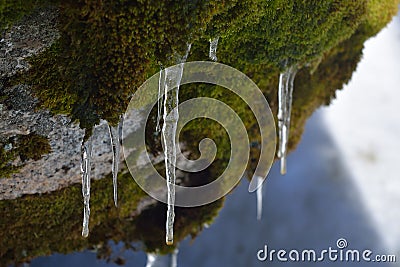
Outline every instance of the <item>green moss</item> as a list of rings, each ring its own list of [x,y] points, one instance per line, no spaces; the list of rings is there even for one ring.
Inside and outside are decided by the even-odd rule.
[[[22,161],[29,160],[27,159],[39,160],[42,156],[51,152],[51,148],[47,138],[46,137],[31,133],[32,134],[21,136],[18,141],[19,142],[18,147],[18,152]]]
[[[366,10],[366,1],[324,1],[317,4],[313,1],[288,1],[276,0],[263,2],[264,11],[258,22],[242,29],[237,33],[221,40],[221,48],[219,52],[219,58],[222,62],[239,68],[244,71],[254,69],[254,64],[263,64],[272,68],[284,69],[286,65],[309,62],[352,35],[365,16]]]
[[[48,140],[46,137],[33,133],[26,135],[18,135],[12,138],[8,138],[8,139],[0,143],[0,177],[5,178],[9,177],[14,173],[18,171],[22,165],[17,166],[12,163],[19,157],[23,162],[30,159],[39,160],[42,156],[51,152],[51,148]],[[4,146],[10,146],[10,148],[6,150]]]
[[[16,152],[12,150],[10,151],[6,151],[8,150],[4,149],[5,144],[1,143],[0,144],[0,177],[3,178],[10,177],[13,173],[17,172],[19,168],[13,165],[12,166],[12,161],[14,161],[16,157]]]
[[[376,34],[389,23],[396,14],[397,13],[400,2],[399,0],[369,0],[367,6],[368,10],[366,19],[363,26],[363,30],[371,36]]]

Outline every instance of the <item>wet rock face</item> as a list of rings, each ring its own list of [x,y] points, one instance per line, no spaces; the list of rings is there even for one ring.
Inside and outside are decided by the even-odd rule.
[[[0,40],[0,78],[10,77],[23,70],[27,70],[29,66],[25,59],[29,57],[38,54],[50,46],[53,42],[59,38],[59,33],[57,29],[57,23],[58,11],[55,7],[50,7],[45,9],[38,9],[31,14],[23,18],[20,22],[1,33]]]

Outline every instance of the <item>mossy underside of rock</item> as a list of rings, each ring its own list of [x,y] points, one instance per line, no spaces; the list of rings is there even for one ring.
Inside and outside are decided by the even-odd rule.
[[[23,262],[35,257],[49,255],[56,252],[65,254],[101,246],[97,257],[107,257],[103,254],[105,247],[109,246],[108,241],[123,242],[128,247],[135,242],[142,245],[141,249],[150,252],[166,253],[173,251],[174,246],[166,246],[164,240],[166,205],[162,203],[155,203],[140,213],[136,212],[139,203],[145,198],[150,198],[137,185],[128,172],[119,173],[118,181],[119,187],[119,208],[114,207],[111,175],[103,179],[92,181],[91,197],[90,236],[86,239],[81,236],[82,218],[82,207],[81,187],[76,185],[51,193],[40,195],[30,195],[14,200],[4,200],[0,202],[0,210],[2,215],[0,219],[0,232],[2,237],[0,243],[0,266],[15,262]],[[176,208],[176,215],[175,244],[190,234],[194,238],[202,229],[204,224],[210,224],[222,206],[224,200],[220,200],[211,204],[195,208]]]

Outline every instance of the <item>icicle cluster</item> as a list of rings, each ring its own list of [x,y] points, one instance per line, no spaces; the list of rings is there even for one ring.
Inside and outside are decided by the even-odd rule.
[[[174,221],[175,187],[176,177],[175,173],[176,157],[176,145],[175,141],[176,135],[176,131],[179,115],[178,111],[179,99],[179,88],[183,72],[184,63],[186,60],[191,46],[189,43],[185,56],[181,58],[180,63],[177,68],[167,69],[164,70],[165,74],[164,73],[165,78],[163,87],[164,89],[164,101],[163,118],[162,139],[164,146],[164,153],[166,170],[167,190],[167,203],[168,207],[166,225],[166,243],[169,245],[173,243],[173,227]]]
[[[118,202],[117,204],[118,198],[118,190],[117,179],[119,167],[120,154],[121,146],[122,126],[123,122],[122,117],[118,125],[114,127],[110,125],[108,125],[111,142],[112,152],[113,158],[112,165],[113,187],[114,203],[117,208]]]
[[[82,236],[87,237],[89,233],[90,204],[90,175],[91,167],[92,147],[92,143],[93,135],[86,140],[82,142],[81,147],[81,162],[82,184],[82,192],[84,204],[83,225]],[[123,121],[122,117],[118,125],[114,127],[110,125],[108,125],[111,142],[113,158],[112,167],[113,182],[114,202],[115,206],[117,206],[117,201],[118,197],[117,190],[117,178],[119,166],[120,153],[121,149],[122,131],[122,125]]]
[[[83,142],[81,146],[81,161],[82,183],[82,192],[84,203],[84,210],[83,223],[82,236],[87,237],[89,233],[89,227],[90,207],[89,203],[90,199],[90,173],[91,167],[92,145],[92,136],[87,141]]]
[[[286,165],[287,145],[289,138],[290,120],[294,79],[298,69],[296,65],[293,65],[280,74],[279,82],[278,97],[278,131],[279,139],[278,156],[281,161],[281,174],[286,174]]]
[[[216,57],[218,43],[219,39],[219,37],[216,37],[210,40],[210,41],[209,58],[214,61],[217,61],[217,55]]]

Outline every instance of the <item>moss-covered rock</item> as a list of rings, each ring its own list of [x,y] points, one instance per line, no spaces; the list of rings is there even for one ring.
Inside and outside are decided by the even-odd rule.
[[[242,71],[255,81],[264,93],[275,111],[278,73],[286,66],[293,64],[303,65],[314,61],[319,62],[323,56],[340,43],[350,37],[360,27],[364,27],[365,37],[370,36],[386,24],[397,10],[394,0],[388,0],[383,2],[362,0],[358,1],[326,1],[317,4],[312,1],[285,1],[281,0],[267,1],[204,1],[198,2],[172,1],[155,2],[151,1],[125,1],[101,2],[91,0],[63,1],[60,5],[60,25],[61,37],[59,41],[44,53],[31,59],[32,69],[19,80],[32,85],[33,91],[41,101],[43,107],[48,108],[54,112],[67,114],[80,121],[81,127],[89,130],[102,118],[116,124],[127,105],[129,98],[144,81],[157,70],[160,63],[167,65],[175,63],[178,55],[184,53],[187,43],[193,44],[189,60],[207,60],[208,40],[214,36],[221,36],[218,51],[219,60]],[[206,89],[212,96],[221,95],[221,88]],[[183,98],[195,97],[203,89],[186,93]],[[295,113],[292,117],[293,125],[302,128]],[[303,108],[310,104],[303,101]]]
[[[202,38],[208,39],[214,36],[221,36],[218,52],[220,61],[239,69],[255,79],[268,95],[277,90],[261,86],[271,80],[276,71],[283,68],[285,64],[305,63],[317,58],[353,33],[368,13],[367,1],[327,1],[317,4],[312,1],[211,1],[188,2],[184,1],[125,1],[101,2],[90,0],[79,1],[64,1],[59,4],[61,9],[60,24],[61,37],[57,44],[40,56],[31,59],[32,68],[22,81],[32,85],[35,93],[42,102],[43,106],[57,113],[65,113],[80,121],[82,127],[89,129],[101,119],[105,119],[115,124],[126,108],[130,95],[152,74],[157,70],[159,64],[169,65],[176,62],[177,55],[184,53],[187,42],[195,45]],[[190,55],[190,60],[204,59],[195,52]],[[262,77],[255,77],[262,73]]]
[[[89,129],[101,119],[106,119],[115,125],[129,102],[129,97],[154,71],[159,62],[170,64],[176,60],[175,55],[184,53],[187,43],[193,41],[218,7],[210,1],[193,2],[181,1],[126,1],[122,0],[110,2],[82,1],[64,1],[60,4],[61,10],[60,25],[61,37],[58,43],[45,53],[31,60],[32,68],[23,81],[33,85],[34,93],[42,100],[42,105],[56,113],[65,113],[80,121],[82,128]]]

